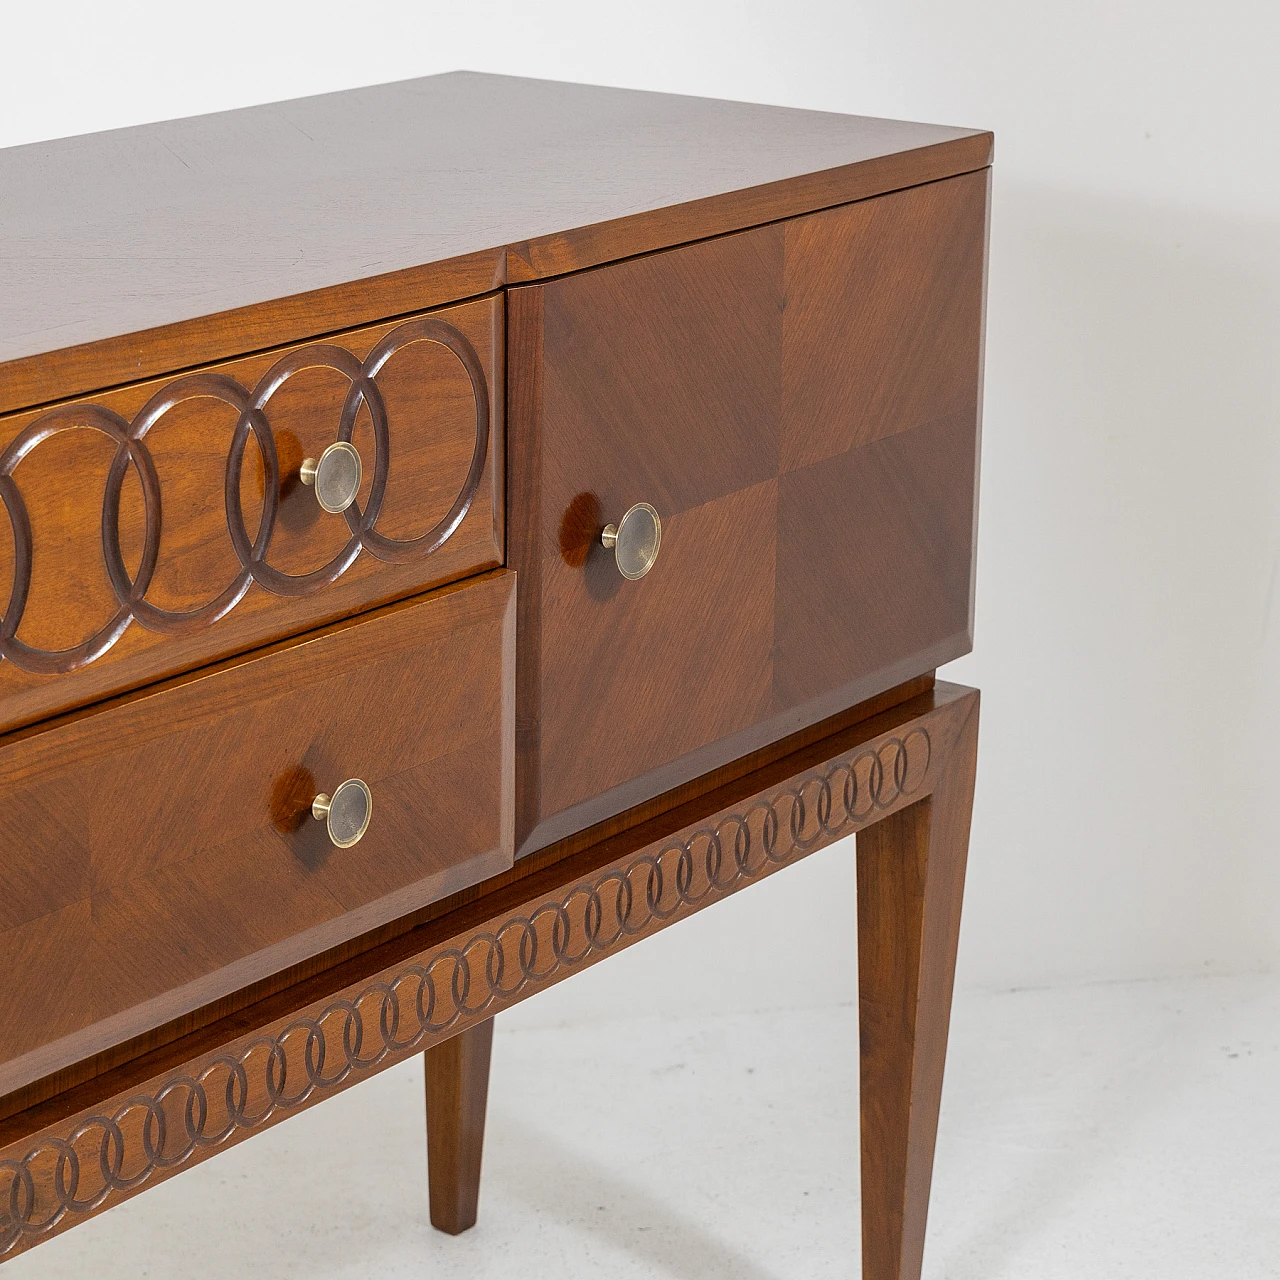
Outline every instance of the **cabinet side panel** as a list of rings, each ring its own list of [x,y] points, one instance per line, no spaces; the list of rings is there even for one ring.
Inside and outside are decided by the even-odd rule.
[[[779,704],[828,713],[847,700],[870,695],[892,680],[959,656],[970,648],[982,361],[988,173],[970,174],[795,220],[787,226],[787,308],[784,316],[778,595],[775,687]]]

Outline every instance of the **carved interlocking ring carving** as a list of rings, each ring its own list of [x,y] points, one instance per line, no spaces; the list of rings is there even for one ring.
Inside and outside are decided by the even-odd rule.
[[[107,653],[134,620],[150,631],[185,635],[213,625],[239,603],[254,582],[278,596],[306,596],[336,581],[365,549],[381,561],[400,563],[432,554],[454,533],[466,515],[477,492],[486,461],[489,432],[489,399],[483,367],[474,347],[460,331],[436,317],[423,317],[403,322],[384,336],[362,361],[340,346],[320,342],[293,350],[279,359],[250,391],[226,373],[196,372],[165,385],[130,421],[100,404],[56,406],[33,421],[0,452],[0,495],[12,526],[15,551],[13,581],[7,606],[0,620],[0,659],[35,674],[60,674],[77,670]],[[16,638],[30,589],[33,547],[30,519],[12,472],[43,440],[72,427],[90,427],[108,436],[117,447],[106,481],[101,526],[102,552],[118,611],[83,644],[59,652],[35,648]],[[301,576],[284,573],[266,562],[279,508],[279,461],[266,409],[275,392],[302,368],[332,367],[350,382],[335,438],[350,442],[361,405],[367,406],[373,426],[375,453],[372,486],[365,510],[353,503],[344,514],[351,534],[344,548],[322,567]],[[238,414],[227,458],[223,496],[230,539],[241,567],[231,583],[211,601],[190,611],[167,611],[146,601],[159,554],[162,519],[161,485],[145,438],[166,413],[181,402],[205,396],[229,404]],[[396,351],[421,340],[446,346],[462,364],[472,384],[476,408],[475,443],[468,472],[447,513],[418,538],[399,540],[382,535],[375,529],[385,494],[390,458],[388,416],[376,376]],[[120,502],[128,467],[133,466],[142,487],[145,529],[137,577],[131,578],[124,563],[119,534]],[[257,536],[250,541],[240,499],[240,474],[250,434],[257,443],[265,472],[265,495]]]
[[[917,721],[746,799],[741,805],[620,859],[523,911],[470,932],[209,1056],[120,1102],[110,1114],[80,1114],[62,1134],[39,1134],[25,1151],[0,1161],[0,1256],[59,1228],[69,1216],[90,1214],[159,1173],[211,1152],[357,1079],[425,1048],[430,1041],[499,1011],[574,970],[831,843],[924,793],[933,761],[933,744],[927,726]]]

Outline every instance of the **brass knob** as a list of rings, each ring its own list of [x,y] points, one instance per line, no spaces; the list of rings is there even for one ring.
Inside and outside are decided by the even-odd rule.
[[[314,488],[319,505],[327,512],[336,514],[345,511],[354,501],[359,491],[362,479],[362,465],[359,453],[353,445],[345,441],[337,441],[326,448],[319,460],[308,458],[302,462],[299,474],[303,483]]]
[[[372,799],[369,787],[361,779],[350,779],[340,784],[332,796],[321,794],[316,796],[311,805],[312,816],[317,820],[325,821],[330,840],[337,848],[348,848],[356,844],[366,833],[371,817]]]
[[[646,575],[656,561],[661,543],[662,531],[661,521],[657,511],[648,503],[638,503],[628,510],[617,525],[608,524],[603,531],[601,541],[604,546],[614,551],[619,570],[628,580],[636,580]]]

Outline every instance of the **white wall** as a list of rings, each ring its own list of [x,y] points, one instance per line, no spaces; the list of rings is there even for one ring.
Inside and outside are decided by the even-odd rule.
[[[1270,967],[1280,959],[1280,822],[1273,799],[1280,758],[1280,124],[1274,86],[1280,19],[1270,3],[1085,0],[1051,7],[997,0],[920,4],[662,0],[612,11],[598,0],[431,5],[403,2],[285,5],[237,0],[205,9],[156,3],[14,6],[4,14],[5,75],[0,80],[0,145],[464,67],[991,127],[997,132],[976,652],[946,674],[984,687],[982,756],[960,981],[1004,985]],[[601,1016],[625,1003],[749,1007],[852,995],[852,843],[845,844],[528,1006],[523,1018]]]

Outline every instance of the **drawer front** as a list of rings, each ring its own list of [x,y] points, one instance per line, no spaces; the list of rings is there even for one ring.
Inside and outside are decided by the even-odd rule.
[[[970,649],[988,185],[984,171],[510,292],[508,300],[510,521],[509,564],[520,574],[520,651],[517,676],[517,855],[530,852],[958,656]],[[646,576],[629,581],[600,534],[636,503],[651,503],[663,523],[658,557]]]
[[[387,609],[39,730],[20,731],[0,746],[0,1095],[147,1030],[510,866],[513,846],[514,574],[501,571]],[[311,810],[313,798],[352,778],[364,780],[373,799],[367,833],[351,847],[336,847]]]
[[[502,299],[491,298],[120,390],[87,401],[0,419],[0,731],[207,663],[503,563]],[[364,464],[355,503],[342,512],[325,511],[303,478],[302,462],[318,458],[341,439],[349,439]]]

